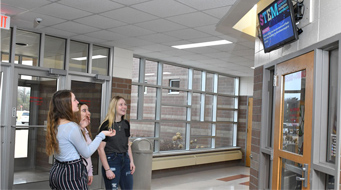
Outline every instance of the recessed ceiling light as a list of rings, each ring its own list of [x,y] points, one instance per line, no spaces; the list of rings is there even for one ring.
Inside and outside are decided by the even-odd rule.
[[[194,48],[201,47],[212,46],[228,44],[232,43],[232,42],[225,40],[217,40],[219,41],[214,41],[198,43],[188,44],[172,46],[174,48],[181,49]]]
[[[28,44],[24,43],[16,43],[16,45],[21,46],[28,46]]]

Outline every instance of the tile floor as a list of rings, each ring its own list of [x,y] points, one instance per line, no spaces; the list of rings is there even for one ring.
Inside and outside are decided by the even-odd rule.
[[[230,167],[211,170],[207,170],[199,172],[185,174],[159,178],[155,179],[152,179],[151,190],[169,190],[174,189],[189,190],[249,190],[249,178],[250,170],[248,167],[238,166],[233,166],[235,167]]]
[[[212,169],[208,169],[198,172],[192,172],[184,174],[167,176],[160,177],[152,179],[151,186],[151,190],[172,190],[176,189],[183,190],[249,190],[249,180],[250,170],[248,167],[240,166],[232,166],[224,167]],[[35,171],[30,171],[20,172],[16,172],[14,176],[14,180],[15,184],[20,184],[30,182],[44,181],[48,180],[48,172],[44,171],[34,170]]]

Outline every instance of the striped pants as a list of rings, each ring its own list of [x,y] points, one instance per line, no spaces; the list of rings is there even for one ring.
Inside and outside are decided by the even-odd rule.
[[[51,189],[61,190],[78,189],[88,189],[87,182],[87,174],[86,167],[84,164],[82,159],[78,159],[76,160],[64,162],[60,162],[56,160],[50,172],[49,183]]]

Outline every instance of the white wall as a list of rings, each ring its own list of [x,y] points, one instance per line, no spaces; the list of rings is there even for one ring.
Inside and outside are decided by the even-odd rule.
[[[262,44],[260,40],[256,37],[255,48],[255,67],[260,67],[258,66],[264,65],[274,60],[283,56],[299,50],[312,45],[320,41],[324,40],[337,34],[341,33],[341,21],[340,17],[341,7],[341,0],[305,0],[303,4],[307,6],[304,14],[312,13],[310,15],[311,22],[306,25],[301,27],[303,29],[303,33],[299,35],[299,40],[293,43],[286,45],[279,49],[273,51],[269,53],[264,53]],[[301,21],[300,27],[305,21]]]
[[[252,77],[240,77],[240,96],[253,96],[253,92],[254,78]]]
[[[114,61],[113,68],[113,77],[123,78],[128,79],[132,79],[133,63],[133,52],[129,50],[114,47],[114,54],[113,63]]]

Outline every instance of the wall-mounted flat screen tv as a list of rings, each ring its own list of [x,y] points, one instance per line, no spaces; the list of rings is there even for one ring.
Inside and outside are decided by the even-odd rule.
[[[298,39],[298,35],[296,25],[294,21],[294,17],[293,6],[291,0],[276,0],[260,12],[259,11],[258,15],[261,37],[264,47],[264,52],[269,52],[275,49],[277,49],[290,42],[294,41]]]

